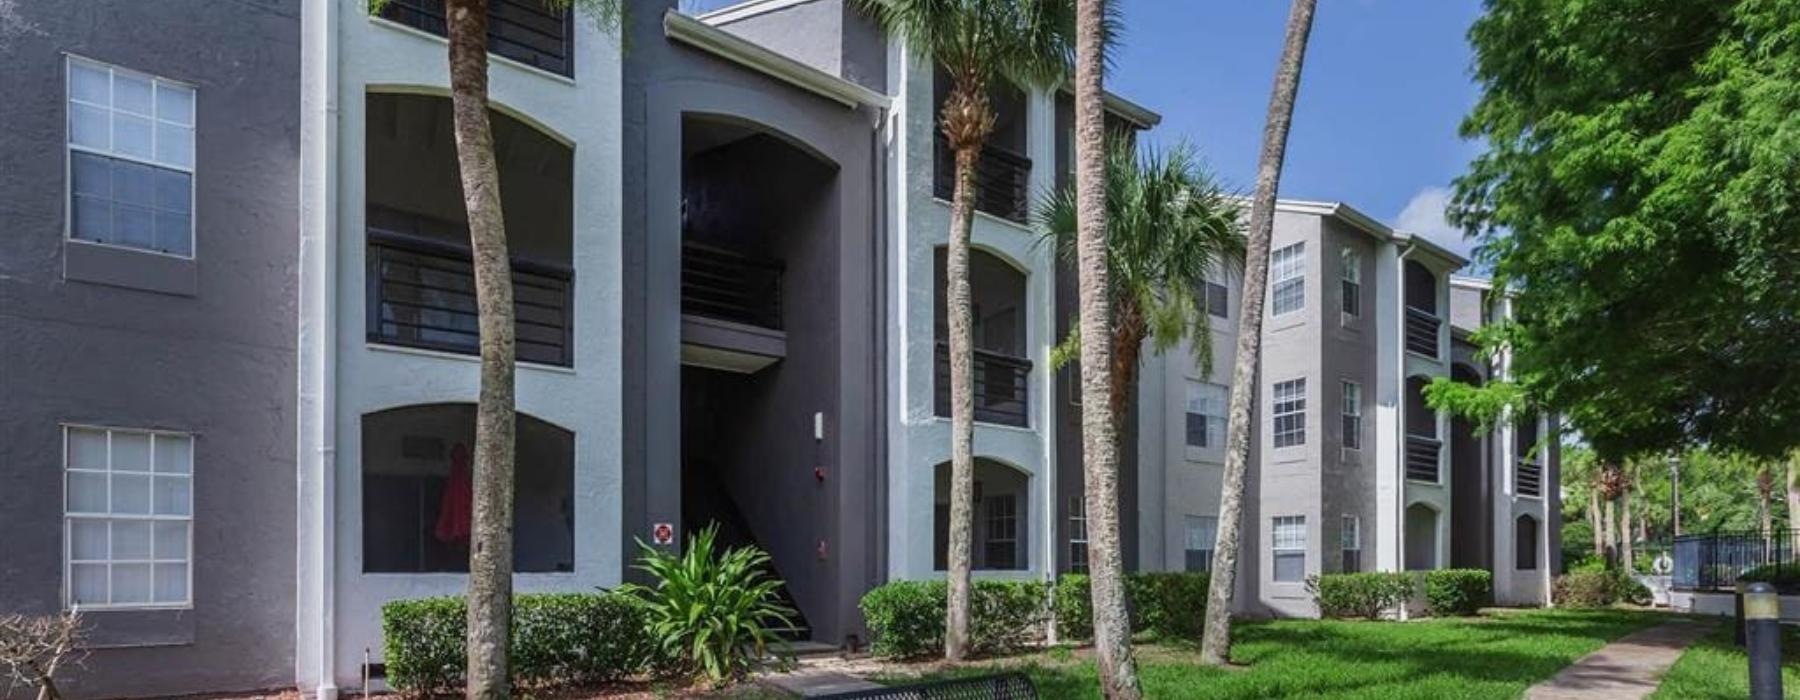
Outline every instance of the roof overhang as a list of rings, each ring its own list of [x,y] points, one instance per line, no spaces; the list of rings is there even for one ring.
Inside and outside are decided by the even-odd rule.
[[[1107,90],[1103,95],[1103,104],[1106,111],[1127,121],[1140,129],[1150,129],[1160,124],[1162,117],[1159,113]],[[1061,93],[1073,94],[1072,86],[1066,83],[1061,89]]]
[[[664,33],[667,38],[694,48],[851,108],[862,106],[885,108],[890,104],[889,98],[865,87],[802,63],[702,21],[671,9],[664,13]]]

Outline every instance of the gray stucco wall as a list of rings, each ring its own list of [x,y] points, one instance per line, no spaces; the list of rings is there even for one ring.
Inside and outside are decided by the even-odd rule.
[[[784,477],[740,481],[736,501],[790,502],[795,488],[811,494],[801,509],[783,514],[779,528],[754,523],[795,593],[801,595],[817,640],[836,642],[862,628],[855,602],[885,571],[873,514],[878,512],[877,490],[885,480],[878,424],[882,365],[878,304],[882,277],[876,199],[877,120],[865,109],[851,109],[666,40],[662,19],[672,0],[634,4],[624,62],[624,357],[624,538],[646,537],[650,522],[680,522],[680,401],[670,389],[680,382],[679,266],[682,114],[704,114],[750,124],[795,143],[836,165],[834,216],[816,229],[837,236],[828,273],[836,279],[833,290],[788,286],[783,305],[807,305],[818,313],[807,320],[836,376],[781,390],[777,418],[790,433],[802,419],[809,431],[813,412],[824,413],[825,440],[764,445],[762,467]],[[814,466],[825,468],[826,480],[811,479]]]
[[[813,0],[722,23],[720,27],[813,67],[880,92],[885,92],[886,74],[885,37],[870,19],[847,0]]]
[[[52,613],[62,607],[62,423],[162,429],[194,433],[193,608],[179,611],[93,612],[86,617],[95,650],[67,680],[77,698],[271,687],[293,683],[295,294],[299,60],[298,0],[263,0],[233,3],[28,0],[8,5],[0,29],[0,89],[10,97],[0,105],[0,324],[0,532],[0,612]],[[65,52],[192,84],[197,89],[195,261],[177,265],[192,285],[142,284],[171,294],[64,279],[70,244],[65,243]],[[120,270],[142,271],[167,262],[129,251],[111,251]]]
[[[1322,381],[1317,394],[1320,400],[1321,428],[1319,432],[1322,488],[1321,537],[1321,571],[1334,572],[1342,571],[1341,538],[1344,516],[1356,516],[1361,524],[1362,570],[1373,570],[1374,554],[1370,537],[1375,521],[1375,413],[1377,345],[1373,283],[1377,275],[1378,249],[1375,238],[1334,218],[1321,219],[1321,245],[1318,253],[1321,306],[1315,319],[1321,326]],[[1345,450],[1342,411],[1346,380],[1360,385],[1362,425],[1358,450]],[[1360,257],[1361,313],[1353,318],[1343,315],[1343,250],[1355,250]]]

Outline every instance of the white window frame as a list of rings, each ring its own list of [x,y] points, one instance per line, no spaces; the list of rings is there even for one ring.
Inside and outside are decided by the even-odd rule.
[[[69,53],[64,53],[63,112],[65,169],[63,201],[64,208],[64,241],[187,260],[196,260],[199,252],[197,234],[198,221],[197,202],[198,177],[199,91],[195,85],[162,77]],[[76,152],[184,173],[189,176],[188,253],[183,254],[120,244],[74,238],[74,206],[73,159]],[[118,73],[122,73],[150,80],[152,87],[153,113],[156,88],[165,86],[186,91],[192,96],[193,112],[190,116],[190,124],[182,125],[176,122],[165,122],[157,116],[126,112],[133,116],[150,118],[151,124],[151,158],[117,152],[110,147],[111,135],[109,118],[108,148],[100,149],[73,143],[71,104],[107,110],[109,115],[120,110],[110,104],[101,105],[75,98],[73,91],[73,77],[76,64],[106,71],[108,75],[109,93]],[[190,134],[190,163],[184,166],[155,159],[156,127],[158,123],[186,126]]]
[[[1272,399],[1270,403],[1272,412],[1271,437],[1275,448],[1301,446],[1306,444],[1306,404],[1307,394],[1306,379],[1302,377],[1275,383],[1271,390]],[[1297,428],[1283,431],[1279,426],[1282,418],[1294,418],[1298,421]]]
[[[1342,297],[1340,301],[1341,321],[1346,325],[1361,317],[1362,304],[1361,269],[1362,256],[1360,251],[1350,247],[1346,247],[1341,250],[1340,261],[1340,293]],[[1355,303],[1351,304],[1353,298]]]
[[[62,424],[62,476],[63,549],[62,556],[63,602],[66,609],[99,610],[185,610],[193,608],[194,590],[194,515],[195,507],[193,481],[197,478],[195,460],[197,441],[193,434],[184,432],[79,424]],[[74,532],[77,521],[102,522],[110,526],[117,522],[146,522],[151,524],[151,559],[114,560],[109,550],[106,560],[74,559]],[[120,564],[148,564],[151,568],[151,602],[116,603],[111,601],[111,567]],[[149,481],[150,512],[146,514],[112,513],[110,478],[116,473],[143,474]],[[70,506],[70,475],[83,473],[104,475],[108,483],[108,511],[71,511]],[[107,469],[75,468],[70,465],[71,434],[77,431],[99,432],[105,434],[107,447]],[[119,434],[141,435],[148,438],[149,451],[146,455],[148,472],[113,470],[112,451],[114,436]],[[164,474],[181,474],[187,484],[187,515],[156,514],[155,479]],[[75,600],[74,568],[78,565],[104,565],[108,572],[108,602],[102,603]],[[185,557],[181,559],[160,559],[155,554],[155,524],[159,522],[180,522],[186,525]],[[179,601],[155,601],[155,566],[180,564],[185,567],[184,599]],[[186,472],[156,472],[156,446],[160,439],[185,439],[189,445]]]
[[[984,560],[989,552],[988,548],[996,544],[1010,545],[1013,553],[1012,560],[1004,566],[998,566],[992,561],[986,561],[986,569],[1015,570],[1026,568],[1021,565],[1021,552],[1018,534],[1019,524],[1019,499],[1016,494],[1003,493],[989,496],[984,499],[985,532],[983,554]],[[1005,537],[998,535],[1002,530],[1007,531]],[[1005,504],[1005,510],[999,509],[1000,504]]]
[[[1343,572],[1348,573],[1361,571],[1360,521],[1360,517],[1352,514],[1344,514],[1341,521],[1340,540],[1341,553],[1346,556],[1354,551],[1357,561],[1355,569],[1341,564],[1348,562],[1340,562]]]
[[[1230,290],[1226,285],[1208,280],[1204,280],[1201,285],[1200,299],[1202,306],[1202,311],[1212,317],[1227,321],[1231,316],[1230,306]],[[1212,307],[1212,301],[1215,288],[1223,300],[1223,313],[1215,313]]]
[[[1202,559],[1206,564],[1196,571],[1210,572],[1211,560],[1216,551],[1216,547],[1218,520],[1216,516],[1185,515],[1183,520],[1184,528],[1184,569],[1195,571],[1197,570],[1185,567],[1187,552],[1204,552]],[[1196,539],[1197,530],[1203,534]]]
[[[1362,411],[1361,403],[1362,397],[1361,385],[1355,381],[1342,380],[1343,395],[1341,401],[1342,446],[1343,450],[1360,451],[1361,447]]]
[[[1088,571],[1089,543],[1084,499],[1080,496],[1074,496],[1070,498],[1069,519],[1069,570],[1075,573],[1084,573]],[[1076,545],[1080,545],[1081,557],[1076,556]]]
[[[1298,583],[1304,581],[1306,566],[1306,532],[1305,516],[1277,516],[1271,519],[1271,578],[1277,583]],[[1299,579],[1277,579],[1279,567],[1277,563],[1282,556],[1299,556],[1302,575]]]
[[[1280,316],[1305,310],[1305,241],[1294,243],[1276,250],[1271,254],[1269,278],[1270,316]],[[1283,308],[1281,302],[1286,292],[1291,289],[1294,305],[1288,308]]]
[[[1184,445],[1190,448],[1211,450],[1224,448],[1225,428],[1229,402],[1229,387],[1199,380],[1189,379],[1184,386],[1186,391],[1183,432]],[[1205,443],[1198,445],[1187,441],[1187,427],[1185,421],[1196,415],[1201,416],[1204,423]],[[1206,413],[1207,405],[1196,406],[1196,398],[1202,399],[1202,403],[1211,403],[1207,400],[1216,397],[1217,401],[1214,407],[1216,413]],[[1202,393],[1198,397],[1196,391]],[[1215,433],[1218,439],[1214,440]],[[1218,429],[1214,431],[1215,424]]]

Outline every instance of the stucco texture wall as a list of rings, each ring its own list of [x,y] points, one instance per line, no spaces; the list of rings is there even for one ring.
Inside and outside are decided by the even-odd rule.
[[[93,650],[82,667],[67,674],[68,691],[76,697],[142,695],[276,686],[291,682],[294,620],[295,296],[299,39],[298,0],[217,3],[183,0],[8,3],[0,25],[0,125],[0,354],[0,532],[0,610],[51,613],[63,606],[62,423],[163,429],[194,434],[192,609],[89,613],[86,618]],[[65,52],[190,84],[197,90],[195,252],[192,294],[168,294],[65,280]],[[163,263],[133,251],[119,251],[126,265]]]

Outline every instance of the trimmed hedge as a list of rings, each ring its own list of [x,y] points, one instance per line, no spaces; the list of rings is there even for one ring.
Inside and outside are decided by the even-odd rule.
[[[1553,584],[1553,598],[1558,605],[1574,608],[1607,607],[1619,602],[1625,602],[1637,605],[1646,605],[1652,601],[1649,589],[1625,571],[1583,570],[1568,573],[1556,578]]]
[[[1417,588],[1415,574],[1403,572],[1364,572],[1331,574],[1309,577],[1307,587],[1313,593],[1322,617],[1379,619],[1390,610],[1397,610],[1408,602]]]
[[[643,671],[653,651],[643,604],[634,597],[620,593],[577,593],[527,594],[515,597],[510,664],[514,683],[523,687],[616,680]],[[466,602],[459,596],[393,601],[382,607],[382,623],[387,684],[399,691],[429,693],[460,688],[465,672]]]
[[[1198,639],[1203,626],[1210,581],[1208,573],[1188,573],[1140,572],[1126,575],[1127,603],[1132,633],[1149,631],[1163,637]],[[1055,592],[1055,607],[1058,636],[1068,639],[1090,639],[1093,633],[1092,624],[1091,583],[1088,575],[1066,574],[1058,579]]]
[[[1437,617],[1475,615],[1480,608],[1492,605],[1492,573],[1478,569],[1443,569],[1429,571],[1424,574],[1424,595],[1430,615]]]
[[[947,601],[947,583],[935,581],[895,581],[876,587],[863,596],[859,603],[872,636],[870,652],[878,656],[897,658],[916,658],[940,653],[943,647]],[[971,591],[970,651],[977,655],[1001,654],[1015,650],[1036,639],[1047,612],[1045,585],[1031,581],[976,580]]]

